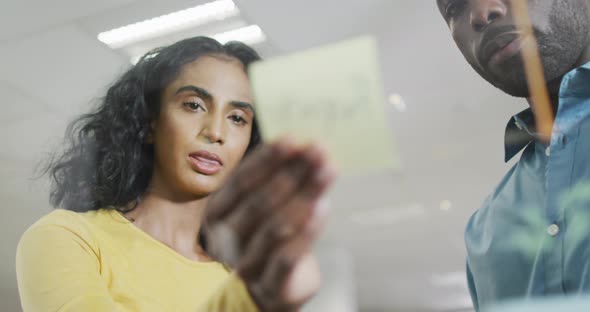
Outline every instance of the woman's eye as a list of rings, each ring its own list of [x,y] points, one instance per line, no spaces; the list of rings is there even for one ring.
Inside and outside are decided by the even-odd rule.
[[[184,103],[183,103],[185,107],[189,108],[191,110],[196,111],[200,110],[205,111],[205,110],[201,104],[194,102],[186,102]]]
[[[247,121],[242,117],[237,115],[233,115],[229,117],[231,121],[237,124],[242,125],[248,124],[247,123]]]

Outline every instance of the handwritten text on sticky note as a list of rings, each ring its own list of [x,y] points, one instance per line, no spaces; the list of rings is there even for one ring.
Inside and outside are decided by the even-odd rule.
[[[265,140],[273,140],[287,132],[302,141],[314,140],[320,142],[326,146],[335,162],[341,170],[352,172],[397,168],[399,163],[395,153],[391,132],[388,122],[378,67],[376,41],[370,37],[363,37],[290,55],[254,64],[250,69],[250,74],[259,124]]]

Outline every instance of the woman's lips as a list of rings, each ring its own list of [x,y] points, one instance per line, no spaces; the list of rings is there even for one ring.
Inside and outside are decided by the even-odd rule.
[[[189,161],[193,169],[202,174],[209,175],[213,175],[219,172],[222,168],[223,164],[219,157],[215,154],[204,151],[200,151],[195,153],[191,153],[189,156]]]

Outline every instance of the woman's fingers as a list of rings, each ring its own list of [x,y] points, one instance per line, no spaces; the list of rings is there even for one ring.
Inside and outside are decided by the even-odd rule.
[[[232,212],[243,199],[245,197],[254,192],[268,181],[269,177],[273,175],[278,168],[295,156],[300,152],[291,139],[287,137],[275,143],[261,146],[245,158],[243,162],[226,182],[223,188],[213,195],[208,206],[207,219],[208,222],[213,222]]]
[[[315,259],[311,254],[311,250],[327,219],[328,204],[321,196],[333,181],[336,173],[325,163],[320,169],[312,175],[307,183],[272,220],[267,223],[256,233],[251,242],[247,245],[237,271],[250,288],[252,294],[264,310],[273,311],[295,311],[319,290],[320,278],[319,268]]]
[[[244,248],[251,237],[263,235],[264,243],[277,240],[279,236],[284,236],[278,232],[282,229],[283,221],[273,216],[273,211],[279,211],[281,206],[301,185],[305,176],[310,174],[310,169],[306,159],[294,159],[286,168],[275,175],[258,193],[251,194],[249,199],[238,205],[235,210],[226,216],[222,221],[210,225],[211,241],[213,241],[210,251],[215,258],[233,267],[245,261],[240,258]]]
[[[328,213],[328,206],[326,201],[317,197],[331,182],[333,175],[328,174],[324,174],[320,176],[314,175],[308,180],[303,189],[298,196],[293,197],[286,205],[276,212],[274,216],[266,221],[255,233],[244,247],[244,255],[237,268],[241,276],[246,279],[259,275],[266,265],[267,255],[271,253],[273,249],[287,240],[306,231],[303,235],[311,234],[314,238],[322,228]]]
[[[281,211],[292,199],[309,193],[308,189],[318,187],[313,178],[316,172],[322,169],[321,167],[325,162],[325,156],[322,150],[316,146],[311,146],[305,149],[303,153],[284,165],[276,171],[275,175],[270,178],[267,183],[258,190],[252,193],[241,203],[233,213],[227,216],[226,221],[234,228],[241,239],[241,243],[245,245],[261,225],[268,220]]]
[[[297,311],[303,303],[316,293],[319,288],[320,275],[318,266],[311,254],[311,249],[313,244],[314,238],[307,235],[300,235],[283,245],[271,255],[266,268],[256,280],[248,283],[251,294],[264,311]]]
[[[319,264],[316,257],[309,251],[299,257],[292,267],[290,272],[287,277],[282,288],[282,296],[286,302],[295,303],[300,306],[314,296],[319,289],[321,284],[321,274]]]
[[[327,212],[320,199],[334,179],[335,173],[329,163],[326,154],[321,147],[314,145],[297,148],[289,142],[282,144],[274,144],[262,148],[245,161],[223,188],[210,201],[204,225],[211,243],[211,252],[214,257],[236,267],[238,273],[245,281],[255,300],[263,310],[275,311],[287,311],[297,308],[318,290],[319,284],[319,272],[317,266],[310,254],[311,249],[326,220]]]

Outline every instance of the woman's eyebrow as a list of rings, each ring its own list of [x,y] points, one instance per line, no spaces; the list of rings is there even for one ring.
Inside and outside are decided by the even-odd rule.
[[[187,85],[179,88],[175,93],[176,96],[180,93],[188,91],[194,92],[196,93],[205,100],[211,101],[213,98],[212,94],[203,88],[192,85]]]
[[[254,115],[255,111],[255,110],[252,104],[246,102],[240,101],[232,101],[228,104],[231,106],[235,108],[242,109],[250,110]]]

